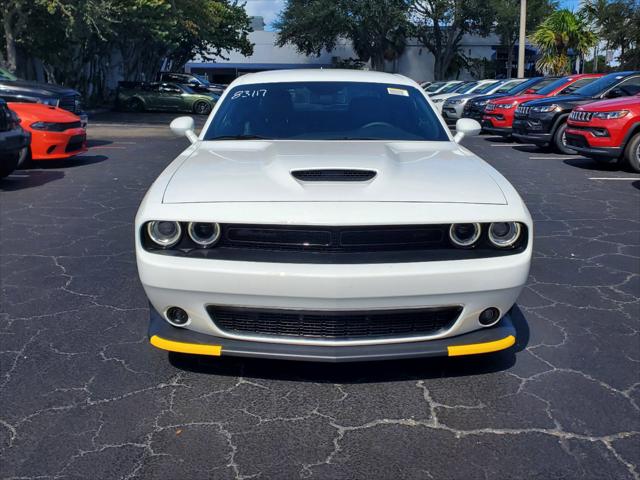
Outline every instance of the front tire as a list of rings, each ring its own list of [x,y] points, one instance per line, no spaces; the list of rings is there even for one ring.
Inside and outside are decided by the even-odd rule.
[[[558,127],[554,135],[553,144],[556,150],[560,153],[567,155],[572,155],[577,152],[568,147],[566,143],[566,132],[567,126],[566,122]]]
[[[30,148],[27,146],[22,149],[19,153],[18,158],[18,163],[16,168],[21,169],[25,169],[29,168],[32,164],[32,156]]]
[[[197,114],[202,115],[206,115],[210,113],[211,109],[211,105],[206,102],[202,101],[199,101],[194,104],[193,109],[194,113]]]
[[[9,175],[17,168],[19,159],[19,153],[18,152],[8,155],[7,157],[0,159],[0,178],[3,178]]]
[[[623,166],[637,173],[640,173],[640,131],[631,138],[626,147],[623,156]]]

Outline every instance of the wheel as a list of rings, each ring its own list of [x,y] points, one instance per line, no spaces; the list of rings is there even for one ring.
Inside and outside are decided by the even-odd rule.
[[[568,147],[566,143],[566,132],[567,126],[566,121],[556,129],[553,140],[553,144],[556,150],[560,153],[568,155],[572,155],[577,152]]]
[[[0,178],[3,178],[9,175],[15,170],[18,165],[19,157],[19,153],[18,152],[11,154],[7,155],[0,158]]]
[[[198,114],[203,115],[209,114],[211,110],[211,105],[208,103],[204,101],[199,101],[194,104],[193,109],[194,113]]]
[[[25,169],[29,168],[32,164],[32,157],[30,148],[27,146],[22,149],[19,153],[18,158],[18,163],[16,168],[21,169]]]
[[[136,98],[132,98],[127,101],[127,106],[128,110],[135,112],[142,112],[144,109],[144,105],[142,101],[140,99]]]
[[[623,156],[623,166],[630,169],[635,172],[640,173],[640,131],[631,138],[626,147]]]

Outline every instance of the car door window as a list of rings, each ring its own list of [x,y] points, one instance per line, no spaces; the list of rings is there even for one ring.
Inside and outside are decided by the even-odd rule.
[[[618,96],[631,96],[640,93],[640,76],[637,76],[626,79],[608,93],[614,97]]]
[[[567,95],[571,94],[576,90],[592,82],[598,78],[596,77],[592,77],[590,78],[586,78],[578,80],[571,84],[566,87],[559,92],[558,95]]]
[[[183,91],[177,86],[173,84],[161,84],[159,90],[160,93],[165,94],[179,94]]]

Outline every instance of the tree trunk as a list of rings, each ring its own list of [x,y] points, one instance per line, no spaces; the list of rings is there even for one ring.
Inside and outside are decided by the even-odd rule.
[[[17,58],[15,38],[15,34],[12,27],[12,19],[13,15],[11,11],[4,14],[3,25],[6,50],[6,66],[8,70],[15,73],[17,66]]]
[[[507,65],[506,78],[511,80],[512,76],[512,67],[514,56],[513,52],[514,44],[511,44],[507,46],[508,50],[507,55]]]

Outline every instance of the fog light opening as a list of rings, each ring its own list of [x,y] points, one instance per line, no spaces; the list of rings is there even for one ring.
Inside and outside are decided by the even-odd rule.
[[[166,310],[165,316],[168,322],[172,325],[176,327],[184,327],[190,323],[190,319],[186,311],[179,307],[173,306]]]
[[[500,319],[500,312],[496,307],[491,307],[482,311],[479,316],[479,320],[480,324],[486,327],[491,326],[497,323]]]

